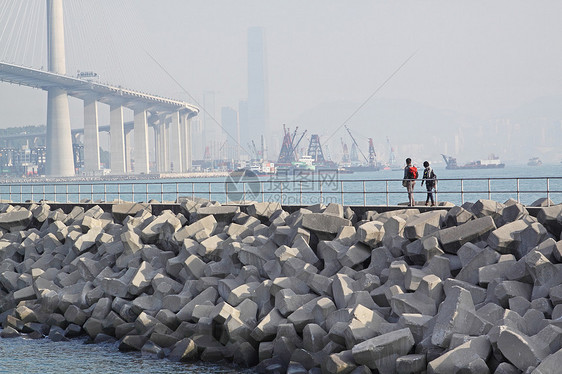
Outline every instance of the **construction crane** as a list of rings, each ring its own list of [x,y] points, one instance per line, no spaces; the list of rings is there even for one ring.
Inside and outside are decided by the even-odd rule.
[[[309,145],[307,155],[313,157],[316,163],[324,163],[326,160],[323,153],[320,141],[319,135],[317,134],[312,134],[311,137]]]
[[[296,144],[294,145],[293,150],[295,158],[296,159],[298,159],[297,150],[299,148],[297,148],[301,141],[305,135],[307,131],[308,130],[305,130],[300,137]]]
[[[359,146],[357,142],[353,136],[351,132],[347,126],[348,125],[343,126],[345,127],[357,149],[359,149],[359,150],[361,154],[367,163],[369,161],[366,156],[363,152]]]

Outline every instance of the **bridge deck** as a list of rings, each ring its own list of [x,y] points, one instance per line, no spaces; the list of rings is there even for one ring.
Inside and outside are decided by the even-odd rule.
[[[199,108],[186,102],[123,88],[119,86],[114,86],[85,80],[69,76],[54,73],[33,68],[0,62],[0,81],[12,83],[47,90],[54,87],[58,87],[66,90],[69,95],[77,98],[84,99],[94,96],[98,101],[108,104],[120,105],[132,108],[136,106],[141,106],[151,111],[166,112],[184,111],[193,116],[198,114]]]

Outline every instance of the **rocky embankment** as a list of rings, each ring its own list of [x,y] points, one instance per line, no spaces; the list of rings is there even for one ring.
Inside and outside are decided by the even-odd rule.
[[[238,206],[224,206],[206,201],[183,200],[179,215],[168,211],[152,216],[150,204],[116,203],[110,213],[96,206],[86,211],[77,206],[68,214],[44,204],[24,208],[0,203],[0,319],[3,339],[22,335],[59,341],[86,334],[95,342],[118,340],[121,351],[136,350],[174,360],[229,361],[267,373],[559,373],[562,360],[562,241],[562,205],[542,208],[536,219],[513,200],[504,204],[483,200],[450,209],[421,212],[415,208],[382,213],[371,211],[361,218],[340,205],[312,206],[289,214],[277,204],[258,203],[241,212]]]

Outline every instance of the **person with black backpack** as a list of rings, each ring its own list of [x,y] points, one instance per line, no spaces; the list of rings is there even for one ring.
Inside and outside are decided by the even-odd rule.
[[[418,172],[416,167],[412,165],[411,158],[406,158],[406,166],[404,170],[403,186],[407,188],[409,201],[408,206],[415,206],[414,195],[414,191],[415,181],[418,177]]]
[[[423,177],[421,184],[423,186],[424,182],[426,183],[427,197],[425,203],[426,207],[431,199],[431,206],[435,206],[435,203],[433,195],[433,190],[436,186],[437,180],[436,182],[437,177],[433,170],[430,166],[428,161],[424,161],[423,165],[425,166]]]

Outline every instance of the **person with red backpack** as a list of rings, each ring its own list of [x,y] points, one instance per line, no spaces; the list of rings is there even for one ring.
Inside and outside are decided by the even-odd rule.
[[[412,165],[411,158],[406,158],[406,166],[404,170],[403,186],[407,188],[408,196],[409,201],[408,206],[415,206],[414,195],[414,191],[415,181],[418,177],[418,172],[416,167]]]

